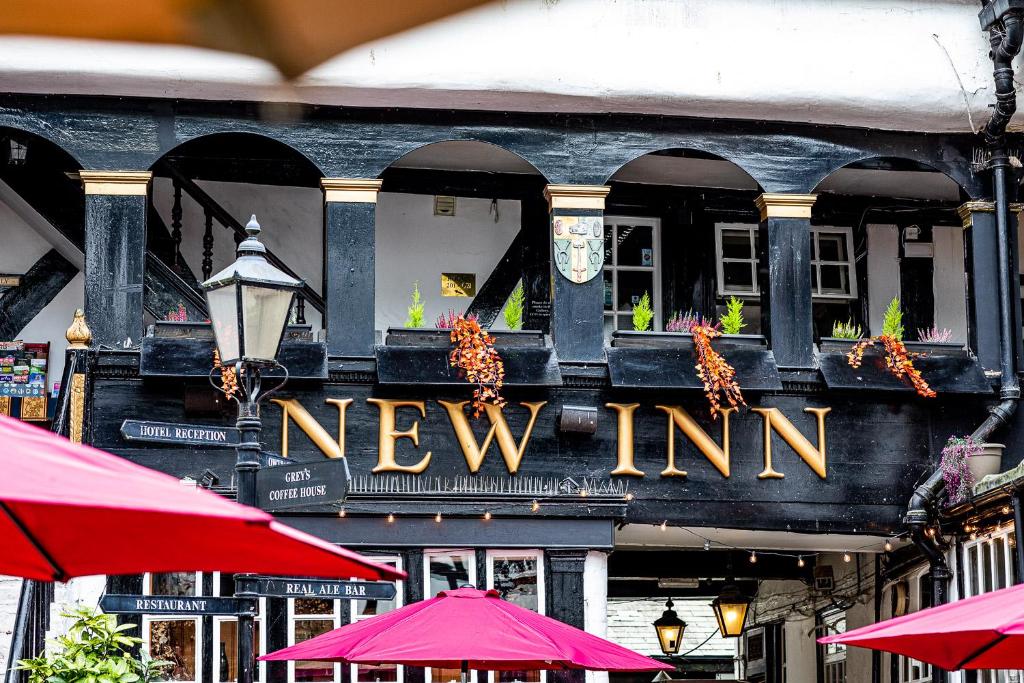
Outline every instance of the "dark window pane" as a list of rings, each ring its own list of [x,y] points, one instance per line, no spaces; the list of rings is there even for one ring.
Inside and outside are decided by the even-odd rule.
[[[618,283],[618,298],[617,307],[620,312],[631,311],[645,292],[650,296],[652,309],[654,306],[653,273],[645,271],[621,271],[617,273]]]
[[[296,661],[294,665],[295,671],[295,681],[311,683],[328,683],[334,680],[334,663],[330,662],[310,661]],[[294,620],[294,642],[298,643],[333,630],[334,624],[332,620],[314,620]]]
[[[218,669],[219,667],[219,681],[228,683],[237,681],[237,670],[236,666],[237,658],[237,621],[233,620],[229,621],[225,620],[218,623],[220,646]],[[260,653],[260,636],[259,622],[257,621],[254,626],[253,632],[254,652]],[[260,666],[256,665],[254,672],[255,680],[259,680]]]
[[[218,595],[223,596],[233,596],[235,591],[235,587],[234,574],[223,572],[219,576]]]
[[[151,593],[155,595],[176,596],[196,596],[196,574],[192,572],[181,572],[179,573],[157,573],[151,575]]]
[[[433,597],[440,591],[456,589],[470,582],[469,573],[470,564],[476,560],[472,553],[453,553],[449,554],[429,555],[429,574],[428,597]]]
[[[381,614],[395,609],[397,605],[395,599],[389,600],[358,600],[352,601],[352,614],[357,617],[362,616],[371,616]],[[382,561],[378,563],[394,567],[397,566],[395,561]]]
[[[617,325],[616,329],[621,330],[633,330],[632,315],[621,315],[621,314],[617,316]]]
[[[605,270],[603,275],[604,279],[604,306],[605,310],[611,310],[613,303],[613,273],[609,270]]]
[[[987,592],[993,590],[992,579],[993,574],[992,561],[992,550],[991,543],[986,543],[981,546],[982,558],[982,592]]]
[[[605,265],[614,265],[613,254],[613,227],[607,224],[604,228]]]
[[[192,620],[162,620],[149,622],[150,650],[149,654],[154,659],[170,662],[170,666],[161,671],[162,679],[174,681],[190,681],[197,680],[196,669],[196,622]]]
[[[1006,576],[1006,565],[1005,542],[1001,539],[997,539],[993,541],[993,548],[995,553],[994,564],[994,582],[993,589],[997,590],[1007,587]]]
[[[978,556],[979,546],[976,545],[969,548],[968,553],[968,567],[970,579],[970,589],[967,591],[970,596],[978,595],[982,592],[980,589],[980,581],[978,571]]]
[[[631,266],[653,266],[653,229],[649,226],[620,226],[618,228],[618,255],[617,264]]]
[[[537,561],[536,557],[509,557],[493,557],[493,587],[500,595],[504,599],[530,610],[538,611],[538,580]]]
[[[728,259],[753,259],[754,255],[751,249],[751,240],[750,233],[745,230],[732,230],[724,229],[721,236],[722,250],[722,257]]]
[[[294,613],[298,615],[333,615],[334,611],[334,600],[314,599],[296,599],[294,605]]]
[[[843,261],[847,260],[845,245],[845,236],[838,234],[818,234],[818,245],[820,253],[820,260],[825,261]]]
[[[724,286],[727,291],[738,292],[755,292],[755,287],[754,278],[751,266],[749,263],[738,262],[740,263],[723,263]]]
[[[831,265],[820,265],[821,281],[821,294],[844,295],[850,293],[848,274],[848,268],[845,266]]]
[[[357,681],[360,683],[395,683],[398,679],[398,672],[397,665],[391,664],[382,664],[378,665],[370,664],[357,664]]]

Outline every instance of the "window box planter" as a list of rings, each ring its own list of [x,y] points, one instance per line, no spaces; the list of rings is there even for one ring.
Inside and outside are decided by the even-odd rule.
[[[967,358],[970,354],[963,344],[952,342],[935,343],[912,341],[905,341],[904,343],[908,351],[915,353],[925,354],[932,357],[937,356]],[[819,352],[824,353],[836,353],[847,354],[855,344],[855,340],[827,337],[822,337],[819,343]],[[865,355],[870,354],[879,355],[879,344],[877,343],[865,351]]]
[[[207,322],[185,322],[159,321],[149,327],[141,343],[140,360],[140,374],[145,377],[207,377],[212,367],[215,342],[211,324]],[[326,343],[314,340],[311,325],[289,325],[285,332],[278,357],[280,363],[287,368],[290,377],[325,379],[327,375],[327,362]],[[279,372],[269,372],[270,376],[276,376]]]
[[[691,333],[666,332],[613,331],[611,344],[612,348],[669,348],[692,347],[692,337]],[[723,335],[715,339],[712,343],[717,350],[743,349],[767,349],[767,343],[765,337],[761,335],[739,334],[737,335]]]
[[[385,341],[386,346],[430,347],[441,348],[451,348],[450,329],[424,328],[398,328],[392,327],[387,330]],[[495,347],[499,349],[504,348],[543,348],[550,346],[543,332],[534,330],[489,330],[488,332],[495,340]]]
[[[431,328],[388,328],[384,344],[375,349],[378,381],[382,384],[412,384],[468,386],[465,379],[456,368],[450,366],[449,355],[451,351],[450,330]],[[495,330],[489,332],[495,339],[495,345],[503,360],[505,368],[505,384],[509,386],[561,386],[562,380],[557,360],[547,337],[541,331],[521,330]]]

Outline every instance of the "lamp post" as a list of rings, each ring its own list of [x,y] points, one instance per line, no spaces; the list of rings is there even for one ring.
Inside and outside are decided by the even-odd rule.
[[[666,603],[666,609],[661,616],[653,622],[662,652],[667,656],[678,654],[686,626],[685,622],[679,618],[673,608],[673,603],[670,597]]]
[[[259,412],[259,402],[287,382],[287,372],[276,358],[287,324],[293,298],[303,284],[266,261],[266,248],[258,239],[261,229],[254,214],[245,228],[248,237],[238,244],[236,261],[202,284],[222,366],[234,368],[236,383],[235,391],[225,391],[238,405],[236,425],[240,434],[235,466],[238,503],[256,507],[256,476],[259,466],[261,420]],[[255,664],[253,647],[254,625],[252,616],[240,615],[238,619],[237,640],[237,683],[252,683]],[[261,391],[261,372],[272,368],[284,369],[284,379],[269,390]],[[249,591],[236,591],[236,595],[247,596]]]
[[[751,599],[741,594],[738,588],[734,585],[728,585],[723,588],[722,593],[713,601],[711,605],[717,619],[720,632],[723,637],[740,637],[743,632]]]

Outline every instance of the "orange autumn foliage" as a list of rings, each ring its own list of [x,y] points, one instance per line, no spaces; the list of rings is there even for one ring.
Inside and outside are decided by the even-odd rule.
[[[927,398],[933,398],[937,395],[913,364],[912,359],[922,354],[909,352],[902,341],[892,336],[882,335],[878,337],[859,340],[847,355],[848,364],[853,368],[857,368],[861,366],[866,349],[874,345],[876,341],[880,341],[884,349],[884,358],[886,366],[891,374],[900,379],[906,377],[911,383],[918,395]]]
[[[455,346],[449,357],[451,367],[456,367],[463,371],[467,380],[475,385],[472,404],[474,411],[472,416],[477,417],[483,412],[485,402],[504,407],[506,401],[500,394],[504,378],[504,368],[502,359],[494,347],[494,339],[482,329],[476,319],[459,315],[454,321],[450,336],[451,341]]]
[[[214,348],[213,359],[213,367],[220,370],[222,385],[222,391],[228,398],[232,398],[238,390],[237,378],[235,368],[230,366],[223,366],[220,360],[219,351]]]
[[[703,383],[705,394],[710,404],[712,420],[717,418],[721,405],[720,394],[733,408],[746,404],[739,386],[735,379],[735,369],[711,346],[711,340],[722,335],[717,325],[695,321],[690,328],[697,359],[697,376]]]

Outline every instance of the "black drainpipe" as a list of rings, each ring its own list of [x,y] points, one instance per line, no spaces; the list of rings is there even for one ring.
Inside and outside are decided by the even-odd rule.
[[[983,29],[989,30],[997,102],[992,116],[982,131],[985,143],[990,151],[998,246],[1000,326],[1000,403],[990,409],[990,414],[972,435],[972,439],[980,443],[988,441],[996,429],[1008,423],[1016,411],[1020,392],[1014,359],[1014,345],[1015,333],[1012,328],[1010,254],[1009,201],[1007,186],[1009,162],[1005,135],[1006,127],[1016,109],[1012,61],[1020,50],[1024,36],[1024,0],[995,0],[984,7],[979,14]],[[944,486],[941,470],[936,470],[916,489],[909,502],[904,521],[910,531],[911,538],[928,560],[933,584],[933,603],[937,605],[947,602],[947,587],[950,574],[943,551],[926,532],[933,511]],[[945,680],[945,672],[933,668],[933,681],[940,683]]]

